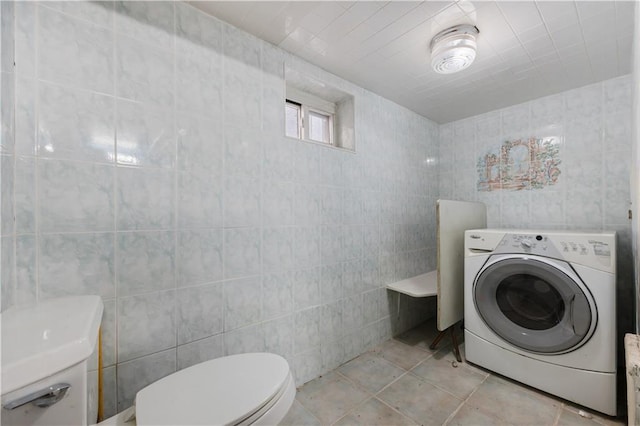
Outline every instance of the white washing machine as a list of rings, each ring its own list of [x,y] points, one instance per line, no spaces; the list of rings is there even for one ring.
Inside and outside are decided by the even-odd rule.
[[[480,229],[465,231],[465,352],[468,361],[523,383],[609,415],[616,416],[616,314],[615,233],[576,233],[549,231],[533,231]]]

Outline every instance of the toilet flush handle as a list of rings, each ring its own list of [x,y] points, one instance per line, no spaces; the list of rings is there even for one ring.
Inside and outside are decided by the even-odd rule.
[[[48,387],[37,391],[3,405],[3,408],[9,410],[13,410],[26,404],[31,403],[39,407],[46,408],[55,404],[63,398],[71,385],[66,383],[58,383]]]

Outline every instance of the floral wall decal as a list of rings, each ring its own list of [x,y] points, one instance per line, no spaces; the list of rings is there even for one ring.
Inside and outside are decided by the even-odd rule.
[[[556,184],[561,173],[559,166],[561,162],[559,155],[559,137],[553,137],[537,138],[533,137],[528,139],[521,139],[510,141],[505,141],[499,149],[487,153],[478,159],[477,168],[478,172],[477,191],[491,191],[501,189],[514,190],[537,189]]]

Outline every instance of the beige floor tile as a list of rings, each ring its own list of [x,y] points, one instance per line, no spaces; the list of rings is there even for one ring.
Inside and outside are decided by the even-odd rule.
[[[395,337],[396,339],[413,347],[416,347],[433,353],[450,345],[450,339],[444,338],[439,344],[435,351],[428,348],[436,337],[438,333],[437,326],[435,320],[430,320],[422,324]]]
[[[376,393],[406,372],[406,371],[373,353],[367,353],[360,356],[338,368],[340,373],[357,383],[371,393]]]
[[[371,395],[353,385],[346,379],[334,372],[332,372],[322,377],[314,380],[301,387],[296,398],[306,409],[319,419],[323,425],[333,423]]]
[[[613,426],[627,424],[627,419],[626,414],[616,417],[612,417],[586,408],[567,401],[564,408],[569,411],[574,413],[577,415],[581,411],[591,418],[597,423],[609,426]],[[623,410],[619,406],[619,411]]]
[[[381,392],[377,397],[381,400],[417,422],[424,425],[442,425],[445,421],[456,409],[460,405],[462,401],[454,396],[438,388],[410,373],[408,373]]]
[[[465,403],[450,421],[445,424],[448,426],[490,426],[499,425],[504,423],[501,419],[490,412],[484,410]]]
[[[507,424],[528,425],[550,425],[554,423],[557,411],[562,404],[556,400],[514,382],[490,375],[468,399],[467,404],[480,408],[500,418]]]
[[[375,398],[371,398],[359,406],[335,423],[335,425],[343,426],[352,425],[369,425],[373,426],[402,425],[416,425],[416,422],[399,413]]]
[[[466,399],[486,378],[488,374],[476,372],[465,364],[456,362],[454,355],[448,353],[444,355],[440,352],[420,364],[411,371],[413,373],[433,384],[448,391],[462,399]]]
[[[571,411],[563,408],[557,426],[595,426],[599,424],[595,420],[592,416],[591,418],[581,416],[576,412]]]
[[[289,411],[285,417],[280,423],[280,426],[320,426],[321,424],[319,420],[315,417],[296,400],[294,400],[293,404]]]
[[[407,370],[411,369],[419,363],[432,355],[432,353],[414,346],[412,346],[394,339],[390,339],[375,349],[373,351],[383,358]]]

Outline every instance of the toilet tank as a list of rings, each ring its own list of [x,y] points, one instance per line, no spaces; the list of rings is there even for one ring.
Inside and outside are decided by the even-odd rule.
[[[1,340],[1,367],[0,371],[1,397],[1,426],[20,425],[83,425],[95,423],[97,416],[97,341],[103,310],[103,304],[99,296],[75,296],[48,300],[33,306],[11,308],[0,314]]]

